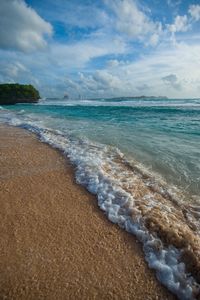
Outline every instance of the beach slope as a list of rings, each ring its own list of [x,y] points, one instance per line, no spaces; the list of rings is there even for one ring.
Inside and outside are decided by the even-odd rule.
[[[73,168],[61,154],[47,145],[39,142],[35,136],[22,129],[12,127],[0,126],[0,208],[0,299],[136,299],[175,299],[156,279],[153,271],[149,269],[144,259],[141,246],[132,235],[122,230],[117,226],[108,221],[102,211],[98,208],[96,199],[83,188],[75,183]]]

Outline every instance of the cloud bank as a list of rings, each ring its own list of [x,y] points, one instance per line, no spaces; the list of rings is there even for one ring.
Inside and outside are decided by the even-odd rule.
[[[1,0],[0,7],[0,47],[4,49],[8,49],[19,50],[26,52],[44,48],[47,44],[45,39],[45,35],[52,35],[52,28],[51,24],[47,22],[37,14],[35,10],[30,7],[22,0]]]
[[[163,0],[162,5],[158,5],[152,0],[150,8],[147,1],[122,0],[86,1],[76,0],[72,1],[58,0],[28,1],[29,5],[23,0],[1,0],[0,11],[1,15],[0,24],[0,82],[11,82],[32,83],[37,86],[43,96],[61,96],[67,92],[73,97],[77,97],[80,93],[83,97],[147,95],[165,95],[171,97],[198,97],[200,82],[200,34],[197,29],[200,21],[200,5],[194,3],[184,7],[181,1],[174,2],[167,0]],[[163,9],[167,10],[163,18]]]

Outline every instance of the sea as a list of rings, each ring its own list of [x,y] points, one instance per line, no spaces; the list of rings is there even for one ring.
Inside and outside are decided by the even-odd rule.
[[[144,254],[150,268],[155,270],[157,278],[172,292],[180,299],[199,299],[200,295],[200,99],[128,98],[124,98],[75,100],[45,99],[36,104],[19,104],[12,106],[1,106],[0,115],[0,122],[6,124],[24,128],[36,134],[40,140],[58,149],[69,159],[75,168],[76,183],[83,185],[92,193],[96,195],[98,204],[110,221],[115,223],[138,238],[143,245]]]

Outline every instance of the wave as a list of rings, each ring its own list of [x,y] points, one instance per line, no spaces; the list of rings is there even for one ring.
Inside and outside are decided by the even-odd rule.
[[[66,100],[62,100],[58,99],[50,100],[46,99],[41,101],[37,104],[35,105],[49,105],[70,106],[106,106],[127,107],[188,107],[193,107],[197,108],[200,107],[200,99],[158,99],[154,100],[150,99],[123,99],[125,98],[120,99],[116,98],[117,99],[99,99],[89,100],[91,99],[73,100],[70,99]]]
[[[200,294],[200,226],[199,222],[200,212],[200,202],[186,204],[181,201],[181,192],[171,189],[146,172],[137,165],[130,163],[123,154],[116,148],[101,144],[95,143],[89,140],[75,138],[60,131],[47,128],[36,122],[30,121],[24,121],[22,117],[11,114],[7,114],[2,121],[12,125],[22,127],[34,133],[44,142],[58,149],[69,158],[72,163],[76,168],[76,179],[78,183],[86,187],[89,191],[97,196],[98,204],[101,209],[105,212],[110,221],[119,225],[120,227],[133,234],[142,242],[146,260],[150,268],[153,268],[156,272],[157,277],[166,287],[181,299],[196,299]]]

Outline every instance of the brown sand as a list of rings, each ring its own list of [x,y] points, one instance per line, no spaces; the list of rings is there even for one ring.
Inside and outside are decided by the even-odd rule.
[[[35,136],[23,130],[10,127],[0,126],[0,214],[0,299],[116,299],[175,299],[156,279],[153,271],[148,268],[144,260],[141,246],[134,237],[108,221],[102,211],[98,208],[96,199],[83,188],[75,183],[73,175],[73,168],[66,159],[55,150],[37,140]]]

